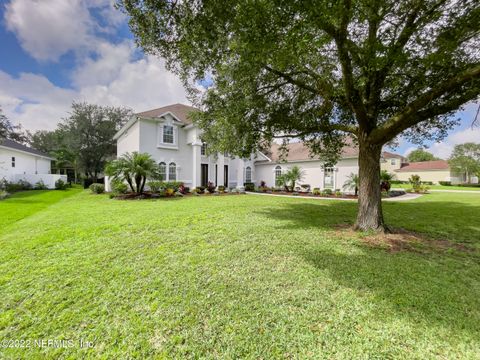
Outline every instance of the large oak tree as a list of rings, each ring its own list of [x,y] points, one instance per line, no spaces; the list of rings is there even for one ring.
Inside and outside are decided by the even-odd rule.
[[[196,80],[212,84],[206,92],[198,93],[203,112],[197,120],[205,132],[204,139],[217,149],[245,155],[256,149],[264,140],[270,141],[275,137],[304,139],[314,152],[334,161],[346,139],[354,139],[359,147],[359,208],[356,224],[357,229],[384,229],[379,182],[381,148],[401,134],[417,144],[426,139],[441,139],[457,121],[450,116],[466,103],[477,99],[480,91],[480,54],[479,50],[480,4],[477,0],[364,0],[319,1],[275,0],[266,1],[215,0],[204,1],[124,0],[119,4],[130,16],[130,26],[138,42],[146,51],[165,58],[170,69],[178,73],[194,93]]]

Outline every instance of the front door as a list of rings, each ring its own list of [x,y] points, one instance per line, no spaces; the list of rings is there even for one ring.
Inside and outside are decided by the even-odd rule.
[[[206,187],[207,187],[208,183],[208,164],[201,164],[201,186]]]
[[[228,187],[228,165],[224,165],[224,185],[227,189]]]

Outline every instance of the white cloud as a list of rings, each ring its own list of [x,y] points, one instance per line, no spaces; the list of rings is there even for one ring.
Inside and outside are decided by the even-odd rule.
[[[449,158],[453,149],[455,145],[470,142],[480,143],[480,127],[472,128],[470,127],[453,133],[446,138],[445,141],[438,143],[434,143],[428,150],[436,156],[445,159]]]
[[[132,43],[126,42],[117,45],[103,43],[98,49],[99,53],[96,60],[88,58],[83,63],[72,75],[73,88],[64,88],[56,86],[45,77],[29,73],[23,73],[17,79],[0,70],[0,105],[8,117],[16,123],[21,123],[25,128],[33,130],[44,129],[53,129],[60,120],[68,115],[72,101],[83,101],[103,105],[124,106],[129,107],[137,112],[178,102],[187,103],[186,94],[181,82],[176,76],[165,69],[163,60],[150,56],[139,59],[135,58],[135,49]]]
[[[71,50],[75,50],[90,44],[92,37],[90,29],[94,28],[91,16],[85,3],[79,0],[13,0],[5,6],[5,22],[8,29],[16,34],[24,50],[37,60],[57,60],[62,55]]]

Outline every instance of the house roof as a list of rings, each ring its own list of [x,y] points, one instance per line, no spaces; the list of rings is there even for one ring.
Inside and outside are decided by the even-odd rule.
[[[0,147],[2,147],[28,153],[53,160],[53,158],[47,154],[33,148],[29,147],[8,139],[0,139]]]
[[[382,152],[382,157],[386,159],[395,158],[399,158],[403,159],[404,157],[398,154],[393,153],[385,151]]]
[[[187,125],[192,124],[192,120],[190,118],[189,113],[199,111],[197,108],[182,104],[178,103],[176,104],[168,105],[166,106],[150,110],[138,113],[135,115],[142,117],[158,117],[163,115],[169,112],[173,114],[178,120]]]
[[[294,142],[287,145],[288,150],[288,154],[282,160],[280,157],[281,153],[280,149],[281,145],[277,144],[272,144],[271,148],[265,154],[272,162],[289,161],[318,160],[321,158],[317,155],[311,156],[309,148],[302,142]],[[358,157],[358,149],[352,142],[348,142],[348,145],[345,146],[342,151],[341,157],[344,158]]]
[[[397,172],[408,172],[419,171],[442,170],[449,170],[449,165],[447,161],[445,160],[436,160],[432,161],[416,162],[408,163],[404,164],[400,169],[394,170]]]

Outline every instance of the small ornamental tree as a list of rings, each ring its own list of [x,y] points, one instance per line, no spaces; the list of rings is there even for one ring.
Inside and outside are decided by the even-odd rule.
[[[113,181],[126,181],[133,192],[141,195],[144,191],[146,180],[150,178],[154,178],[158,172],[158,166],[148,153],[142,153],[134,152],[132,153],[127,153],[107,164],[105,171],[106,175],[111,176]]]
[[[420,144],[425,139],[441,139],[457,122],[450,116],[466,103],[477,99],[480,92],[480,54],[478,50],[480,29],[480,2],[476,0],[355,0],[321,1],[280,0],[260,1],[219,0],[201,1],[119,0],[121,8],[130,15],[130,25],[138,44],[148,52],[166,58],[168,68],[180,75],[203,111],[195,115],[197,124],[204,130],[203,138],[213,152],[222,151],[245,157],[275,137],[298,138],[306,142],[313,153],[321,155],[328,163],[337,160],[346,139],[353,139],[359,146],[359,204],[356,229],[385,231],[381,204],[380,179],[380,156],[382,147],[400,135]],[[198,81],[209,85],[207,92],[198,92]]]

